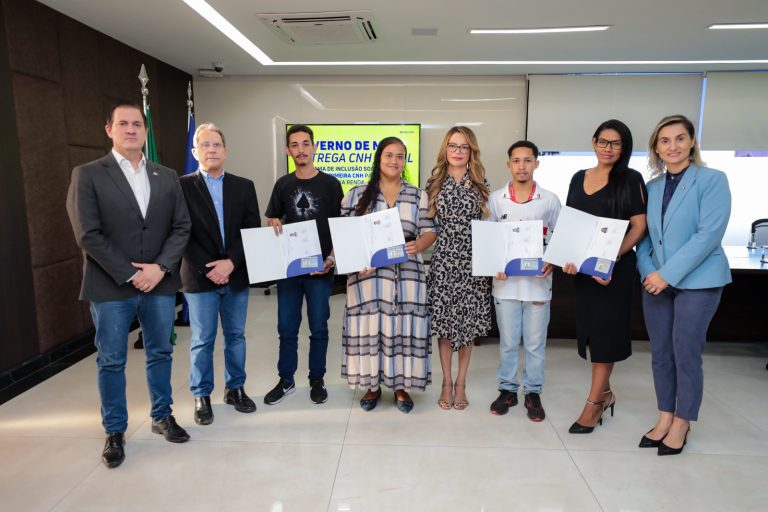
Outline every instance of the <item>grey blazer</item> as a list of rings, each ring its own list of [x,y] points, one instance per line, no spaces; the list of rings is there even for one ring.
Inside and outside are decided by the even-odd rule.
[[[84,270],[80,299],[96,302],[127,299],[139,293],[128,280],[138,271],[130,262],[159,264],[171,270],[150,294],[174,294],[180,287],[179,267],[190,233],[191,222],[177,175],[172,169],[150,162],[146,164],[150,188],[150,198],[145,219],[143,218],[133,192],[117,162],[110,151],[106,156],[73,169],[67,199],[66,207],[77,243],[84,252]]]

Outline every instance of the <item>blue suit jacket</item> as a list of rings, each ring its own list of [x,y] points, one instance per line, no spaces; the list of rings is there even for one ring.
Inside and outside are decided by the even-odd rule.
[[[721,244],[729,219],[731,207],[731,198],[727,178],[723,172],[691,164],[683,177],[669,203],[662,223],[661,208],[666,178],[664,174],[647,183],[648,197],[647,220],[648,232],[637,246],[638,269],[642,280],[651,272],[658,271],[661,277],[671,286],[683,289],[699,289],[723,286],[731,281],[730,268]]]

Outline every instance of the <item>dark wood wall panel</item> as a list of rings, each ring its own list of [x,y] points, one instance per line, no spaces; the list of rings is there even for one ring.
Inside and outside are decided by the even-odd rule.
[[[0,190],[0,239],[6,241],[0,245],[0,266],[6,270],[0,292],[0,324],[2,331],[0,338],[0,373],[20,365],[38,353],[34,298],[32,286],[32,276],[27,229],[27,219],[20,159],[18,136],[16,129],[16,118],[12,91],[5,19],[5,4],[0,0],[0,113],[0,176],[2,183]]]
[[[4,6],[5,12],[10,66],[13,71],[31,75],[60,83],[60,60],[58,51],[51,51],[58,48],[57,12],[37,2],[28,0],[4,0]]]
[[[78,146],[68,146],[69,165],[68,168],[69,171],[79,165],[101,158],[105,153],[105,149],[100,149]],[[71,235],[71,229],[69,229]]]
[[[157,119],[155,127],[163,129],[158,130],[158,145],[161,150],[160,158],[163,164],[175,169],[178,173],[183,173],[186,159],[187,101],[187,86],[191,79],[190,75],[162,62],[157,62],[157,80],[153,95],[161,107],[156,118],[153,102],[153,120]],[[185,140],[183,144],[178,144],[176,137],[179,130],[185,134]],[[179,93],[180,89],[182,93],[180,97]]]
[[[81,304],[77,299],[73,300],[73,293],[80,288],[80,274],[78,257],[66,261],[33,269],[33,273],[37,319],[38,342],[41,353],[45,353],[65,341],[69,340],[86,331]]]
[[[141,103],[139,71],[143,63],[151,80],[148,85],[158,151],[164,164],[178,170],[184,166],[186,138],[186,88],[191,76],[111,38],[32,0],[0,0],[0,103],[14,114],[0,120],[2,147],[0,171],[6,185],[0,193],[2,205],[1,235],[15,241],[1,252],[3,268],[14,268],[10,289],[11,296],[1,292],[4,333],[0,338],[0,374],[89,331],[92,327],[88,304],[78,300],[82,268],[82,255],[74,240],[65,209],[66,194],[72,167],[102,157],[112,145],[104,131],[106,113],[115,102],[127,100]],[[7,337],[6,316],[15,321],[14,325],[8,324],[14,336]],[[11,303],[23,289],[18,305]]]
[[[100,33],[98,47],[96,52],[99,66],[99,85],[102,94],[112,99],[129,100],[141,103],[140,83],[138,77],[141,65],[144,64],[150,79],[148,86],[150,93],[150,102],[154,97],[153,91],[157,85],[157,73],[154,59]]]
[[[68,143],[72,145],[96,148],[104,148],[107,144],[104,128],[104,120],[105,108],[102,102],[102,91],[98,60],[95,58],[101,39],[105,37],[74,20],[62,16],[59,23],[64,105]]]
[[[61,85],[26,75],[14,73],[13,82],[17,119],[17,126],[27,208],[32,267],[37,268],[75,257],[78,249],[74,243],[65,207],[65,203],[70,174],[65,117]]]

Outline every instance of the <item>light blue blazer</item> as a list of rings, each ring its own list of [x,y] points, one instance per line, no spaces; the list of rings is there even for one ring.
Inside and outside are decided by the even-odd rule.
[[[658,271],[661,277],[671,286],[683,289],[700,289],[724,286],[732,281],[729,265],[721,244],[730,217],[731,197],[726,175],[722,171],[690,164],[669,203],[662,223],[661,210],[666,178],[665,174],[647,183],[648,196],[647,217],[648,232],[637,246],[638,269],[642,280],[651,272]]]

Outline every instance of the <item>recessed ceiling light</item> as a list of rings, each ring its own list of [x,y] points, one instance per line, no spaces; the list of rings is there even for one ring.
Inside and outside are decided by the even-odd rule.
[[[300,66],[312,67],[317,66],[441,66],[460,65],[475,66],[479,65],[494,66],[510,66],[517,65],[538,66],[555,65],[576,66],[583,65],[606,66],[670,65],[714,65],[718,64],[731,65],[768,65],[768,59],[736,60],[611,60],[533,61],[483,61],[479,60],[451,61],[447,60],[439,61],[312,61],[308,62],[294,61],[274,61],[204,0],[182,0],[190,7],[260,63],[265,66],[281,66],[285,67]],[[530,31],[567,31],[608,30],[610,26],[591,27],[568,27],[544,29],[520,29]],[[737,27],[729,24],[728,28],[767,28],[768,24],[743,24]],[[515,33],[508,31],[496,33]],[[709,28],[716,28],[715,24]]]
[[[268,64],[272,66],[432,66],[461,65],[474,66],[478,65],[493,66],[511,66],[516,65],[541,66],[554,65],[577,66],[581,65],[612,66],[679,65],[743,65],[768,64],[768,59],[734,59],[732,60],[584,60],[562,61],[553,60],[549,61],[522,60],[518,61],[437,61],[276,61]]]
[[[235,27],[217,11],[204,0],[183,0],[187,5],[198,13],[202,17],[216,28],[255,59],[263,65],[268,65],[273,63],[272,59],[267,55]]]
[[[750,29],[768,29],[768,23],[735,23],[731,24],[711,24],[708,28],[712,30],[727,30]]]
[[[487,102],[500,101],[517,100],[513,97],[501,97],[497,98],[445,98],[439,101],[446,102]]]
[[[509,29],[470,29],[470,34],[477,35],[502,34],[526,34],[549,33],[582,32],[605,31],[612,27],[610,26],[582,26],[578,27],[561,27],[539,28]]]

